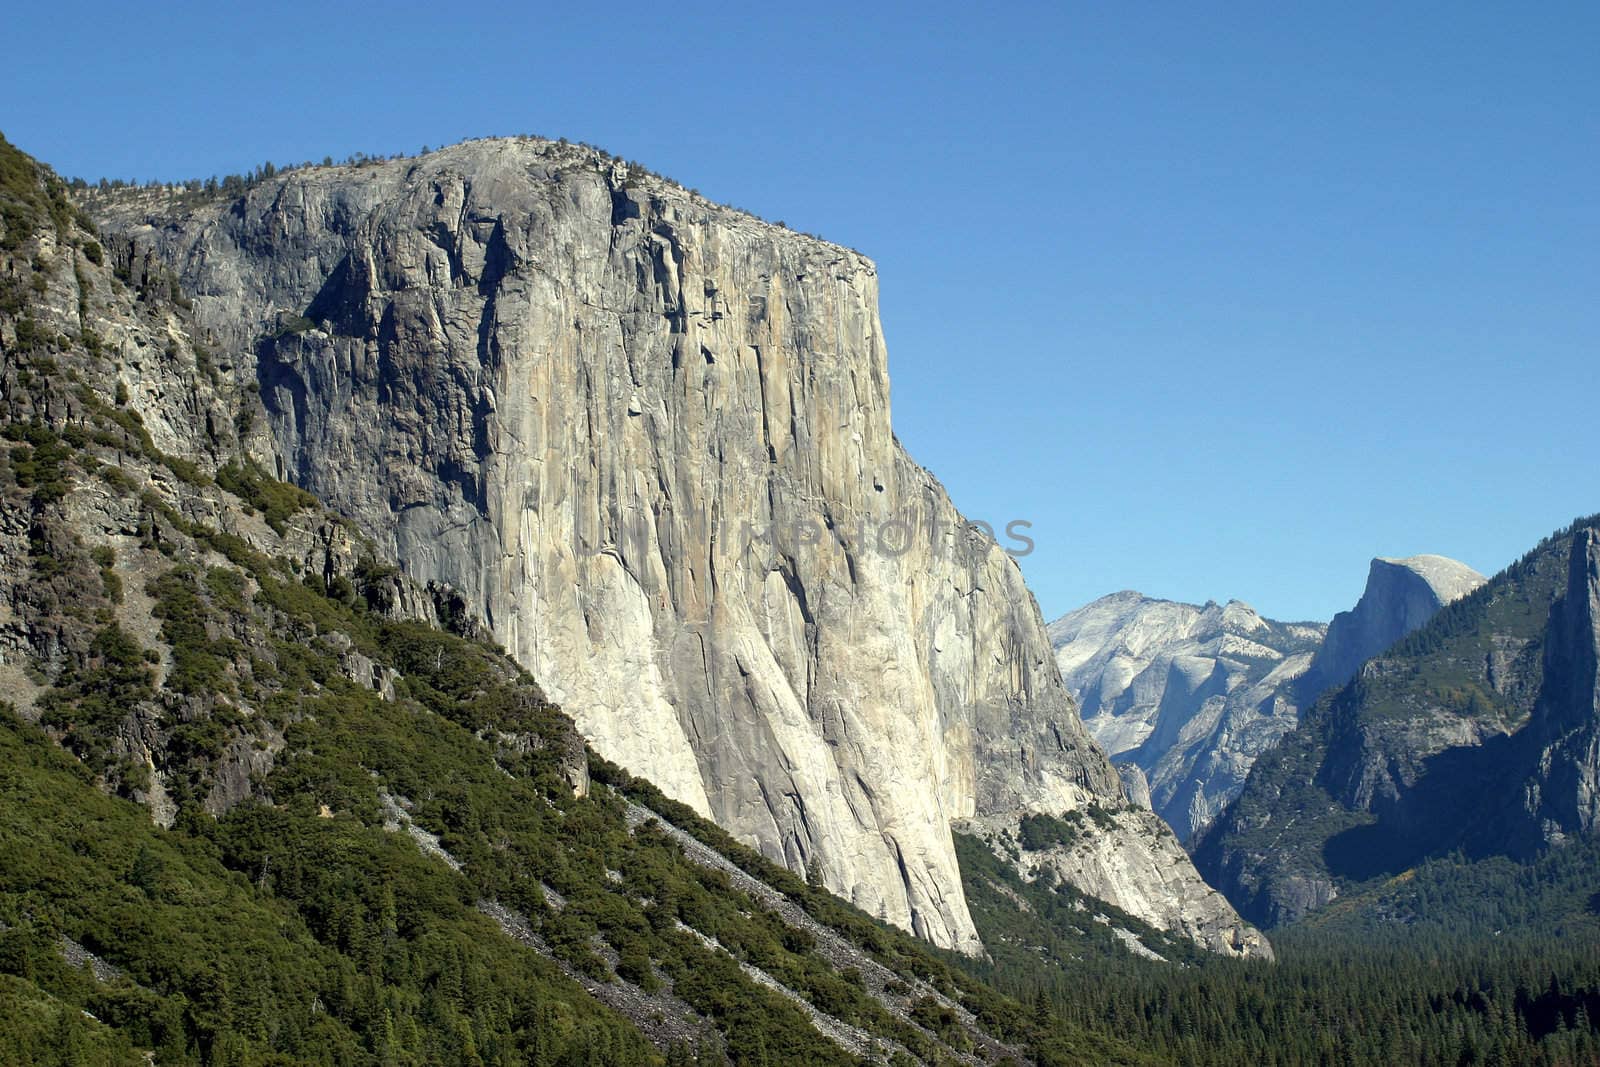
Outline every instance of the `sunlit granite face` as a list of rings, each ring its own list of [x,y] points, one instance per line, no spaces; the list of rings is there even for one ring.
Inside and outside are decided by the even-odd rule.
[[[944,947],[981,950],[962,892],[949,826],[959,819],[1011,825],[1022,812],[1125,803],[1116,772],[1085,732],[1058,674],[1038,611],[1015,564],[987,533],[968,526],[939,485],[894,440],[874,264],[859,254],[722,207],[588,150],[530,139],[471,142],[415,160],[297,171],[257,186],[241,201],[152,216],[130,199],[106,221],[177,265],[217,343],[253,366],[266,416],[251,445],[261,460],[345,511],[419,579],[449,582],[576,720],[598,750],[797,870],[813,868],[845,898]],[[1181,913],[1204,887],[1173,840],[1113,833],[1098,848],[1134,859],[1106,868],[1147,869],[1153,856],[1197,892],[1173,896]],[[1205,928],[1238,920],[1208,901]]]

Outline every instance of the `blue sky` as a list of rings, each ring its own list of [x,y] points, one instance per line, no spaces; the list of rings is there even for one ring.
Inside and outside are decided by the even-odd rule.
[[[1277,617],[1324,618],[1357,598],[1370,556],[1441,552],[1491,573],[1576,514],[1600,511],[1595,439],[1600,357],[1600,6],[1585,4],[1065,5],[980,12],[971,5],[605,5],[389,5],[369,14],[334,5],[256,5],[236,15],[210,5],[34,4],[7,11],[8,61],[0,71],[0,131],[67,175],[180,178],[353,152],[392,153],[472,136],[531,132],[592,142],[724,200],[863,250],[879,262],[897,433],[973,518],[1032,521],[1037,549],[1022,565],[1047,617],[1120,587],[1189,600],[1238,597]]]

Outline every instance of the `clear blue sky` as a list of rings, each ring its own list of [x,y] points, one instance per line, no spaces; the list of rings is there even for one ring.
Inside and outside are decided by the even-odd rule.
[[[0,86],[0,131],[67,175],[178,178],[245,170],[259,162],[407,151],[464,137],[525,132],[590,141],[732,203],[859,248],[879,262],[898,434],[973,518],[1032,520],[1038,549],[1023,565],[1047,617],[1119,587],[1184,599],[1239,597],[1276,616],[1323,618],[1355,601],[1370,556],[1440,552],[1493,572],[1571,516],[1600,510],[1595,426],[1600,394],[1600,6],[1591,3],[1499,4],[1075,4],[985,12],[972,5],[448,5],[252,5],[249,10],[119,3],[11,6]]]

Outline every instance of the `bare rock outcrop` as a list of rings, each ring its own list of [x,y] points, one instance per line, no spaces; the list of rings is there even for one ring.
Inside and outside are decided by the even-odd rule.
[[[1552,610],[1544,651],[1544,687],[1528,728],[1529,740],[1535,749],[1533,774],[1523,791],[1524,808],[1536,823],[1539,837],[1554,844],[1572,836],[1592,836],[1600,831],[1600,530],[1581,529],[1573,538],[1566,593]]]

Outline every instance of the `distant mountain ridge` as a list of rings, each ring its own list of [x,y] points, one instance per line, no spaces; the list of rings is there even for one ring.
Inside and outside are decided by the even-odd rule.
[[[1326,629],[1317,624],[1268,621],[1243,602],[1184,604],[1126,591],[1106,596],[1055,621],[1048,629],[1066,685],[1077,695],[1086,726],[1119,765],[1136,767],[1148,780],[1151,806],[1184,838],[1208,821],[1240,786],[1256,754],[1294,726],[1293,709],[1281,690],[1308,667]]]
[[[1269,926],[1295,922],[1339,897],[1442,856],[1534,858],[1553,845],[1594,838],[1600,777],[1600,694],[1595,663],[1600,642],[1600,534],[1592,517],[1549,537],[1515,564],[1364,665],[1355,679],[1321,697],[1279,747],[1258,762],[1236,802],[1192,846],[1200,869],[1247,915]]]
[[[1297,725],[1299,709],[1328,687],[1348,681],[1363,662],[1427,622],[1440,608],[1482,584],[1484,579],[1468,566],[1442,556],[1422,555],[1402,559],[1374,558],[1361,601],[1328,624],[1267,620],[1242,601],[1194,605],[1156,599],[1129,590],[1112,594],[1058,619],[1047,628],[1066,684],[1077,696],[1086,727],[1122,768],[1137,767],[1147,781],[1151,805],[1185,841],[1208,824],[1238,794],[1255,760]]]

